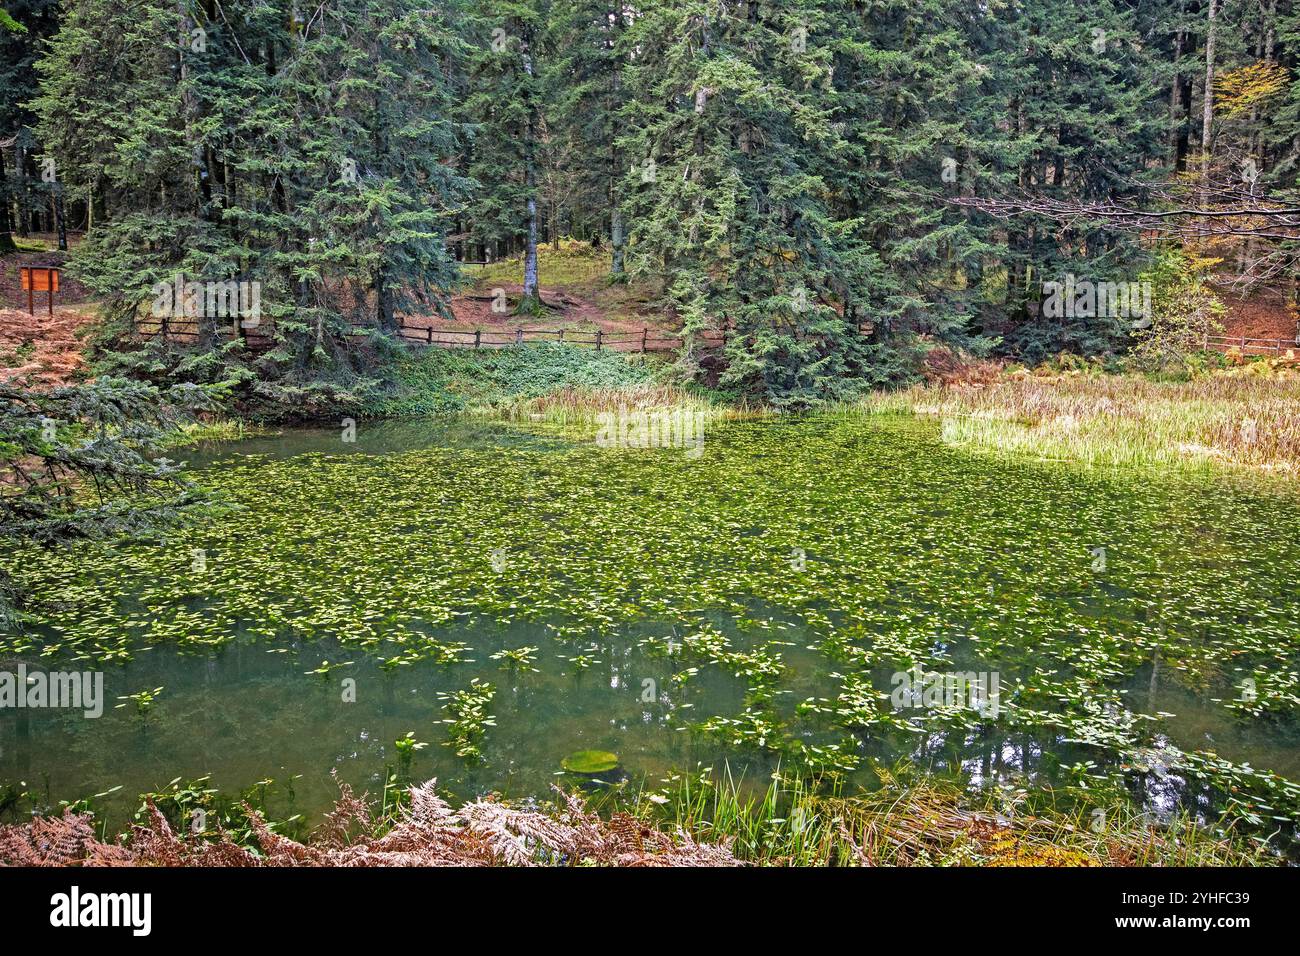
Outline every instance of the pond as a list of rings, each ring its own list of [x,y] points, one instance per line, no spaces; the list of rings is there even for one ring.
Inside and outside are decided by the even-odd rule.
[[[100,794],[97,805],[126,816],[140,793],[211,774],[211,785],[233,793],[271,779],[293,809],[315,819],[338,792],[330,772],[374,795],[396,769],[460,795],[547,796],[567,754],[587,749],[617,753],[620,778],[654,789],[675,773],[722,767],[764,784],[773,771],[841,774],[849,786],[873,784],[872,763],[906,760],[979,786],[1121,786],[1157,815],[1183,806],[1211,820],[1227,809],[1266,833],[1300,817],[1300,695],[1300,498],[1201,475],[1086,471],[1056,463],[995,460],[944,443],[938,425],[901,417],[821,417],[710,421],[687,447],[626,448],[578,427],[461,421],[295,431],[187,455],[200,478],[236,508],[166,540],[15,554],[13,573],[31,593],[34,621],[0,639],[0,669],[103,670],[106,706],[98,719],[70,709],[0,709],[0,783],[56,802]],[[975,674],[996,698],[928,697],[928,675]],[[394,743],[409,732],[425,746],[402,758]],[[161,687],[150,705],[129,697]]]

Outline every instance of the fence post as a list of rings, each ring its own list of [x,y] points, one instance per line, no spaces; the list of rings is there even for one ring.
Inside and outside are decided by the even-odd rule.
[[[432,326],[428,326],[426,329],[426,338],[427,344],[432,345]]]
[[[565,329],[561,328],[559,331],[558,342],[563,343],[564,341]]]
[[[642,344],[641,350],[643,354],[647,352],[647,347],[648,327],[643,327]]]
[[[602,334],[602,330],[598,328],[595,334],[595,348],[598,352],[601,348]]]
[[[474,348],[478,350],[481,346],[481,330],[476,328],[475,333]]]

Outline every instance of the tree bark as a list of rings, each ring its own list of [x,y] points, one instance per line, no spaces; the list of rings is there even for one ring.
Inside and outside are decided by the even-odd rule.
[[[1179,114],[1182,87],[1184,80],[1183,73],[1177,65],[1183,54],[1185,39],[1185,31],[1182,26],[1182,20],[1185,4],[1180,1],[1178,9],[1179,27],[1175,35],[1173,54],[1175,69],[1171,84],[1170,101],[1170,165],[1176,168],[1181,157],[1179,151],[1180,131],[1181,124]]]
[[[56,184],[53,200],[53,211],[57,241],[57,247],[59,251],[68,251],[64,198],[61,184]]]
[[[31,172],[28,167],[28,158],[27,151],[19,144],[15,149],[15,171],[19,181],[22,194],[15,193],[15,222],[16,232],[19,237],[27,237],[29,233],[29,219],[26,201],[27,185],[30,181]]]
[[[1219,0],[1209,0],[1206,42],[1206,69],[1203,105],[1201,170],[1203,181],[1208,184],[1213,118],[1213,86],[1215,70],[1216,20],[1219,7]]]
[[[621,210],[616,203],[611,210],[611,275],[617,277],[623,276],[625,272],[625,250],[624,223]]]
[[[0,151],[0,254],[16,252],[17,247],[13,239],[7,183],[5,171],[3,151]]]
[[[529,79],[527,114],[525,122],[525,172],[527,227],[522,295],[519,307],[520,312],[536,311],[539,307],[537,245],[538,236],[535,145],[534,140],[535,133],[531,84],[533,69],[531,51],[525,46],[523,57],[524,70]]]
[[[618,126],[616,115],[611,113],[610,144],[610,160],[608,201],[610,205],[611,276],[621,281],[625,274],[625,244],[624,223],[619,201],[619,183],[623,173],[621,160],[617,146]],[[611,36],[610,45],[617,57],[616,31],[622,22],[622,7],[616,7],[611,15]],[[620,101],[621,79],[616,57],[612,72],[612,91],[615,104]]]

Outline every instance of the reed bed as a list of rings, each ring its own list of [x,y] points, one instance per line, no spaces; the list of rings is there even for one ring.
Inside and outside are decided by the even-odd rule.
[[[260,436],[267,433],[265,429],[255,424],[236,418],[222,418],[209,421],[193,421],[179,423],[168,435],[162,447],[169,448],[188,448],[205,442],[234,441]]]
[[[773,414],[770,410],[748,404],[722,405],[676,385],[650,382],[617,387],[597,388],[572,386],[560,388],[538,397],[526,398],[477,409],[476,414],[502,418],[513,421],[530,421],[563,426],[595,427],[604,415],[616,415],[627,412],[670,411],[700,415],[705,423],[763,417]]]
[[[552,804],[511,805],[488,797],[454,808],[436,793],[434,781],[410,788],[397,803],[378,808],[343,786],[336,807],[310,838],[300,842],[284,835],[258,810],[244,803],[239,818],[199,836],[147,799],[142,819],[114,840],[97,833],[91,813],[72,811],[0,828],[0,866],[677,866],[1277,866],[1280,858],[1231,834],[1214,834],[1184,816],[1156,825],[1129,807],[1108,808],[1099,827],[1095,810],[1029,812],[996,804],[931,777],[905,783],[881,769],[882,789],[849,797],[827,794],[800,779],[775,778],[765,791],[756,793],[725,771],[719,777],[682,778],[673,790],[630,794],[617,788],[590,800],[565,792]]]
[[[1008,378],[988,387],[919,388],[870,398],[857,409],[875,414],[913,413],[940,418],[942,438],[950,444],[982,451],[1108,466],[1187,465],[1200,468],[1242,468],[1290,474],[1300,470],[1300,380],[1217,375],[1181,382],[1160,382],[1134,376]]]
[[[905,783],[886,768],[877,768],[883,787],[850,796],[830,795],[798,778],[776,778],[759,794],[724,770],[718,779],[681,779],[673,791],[638,795],[636,815],[704,843],[725,843],[738,860],[753,864],[779,866],[1221,866],[1276,865],[1279,861],[1270,851],[1230,834],[1216,835],[1184,815],[1156,824],[1131,805],[1120,804],[1100,812],[1094,807],[1029,812],[999,805],[995,795],[970,795],[954,784],[927,775]]]

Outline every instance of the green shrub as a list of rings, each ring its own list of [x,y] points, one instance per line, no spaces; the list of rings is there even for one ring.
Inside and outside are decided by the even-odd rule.
[[[392,392],[367,407],[367,413],[379,416],[406,416],[455,412],[475,406],[487,406],[538,397],[566,387],[602,389],[632,386],[657,380],[662,364],[656,359],[557,343],[540,344],[478,351],[432,348],[400,358],[394,368]]]

